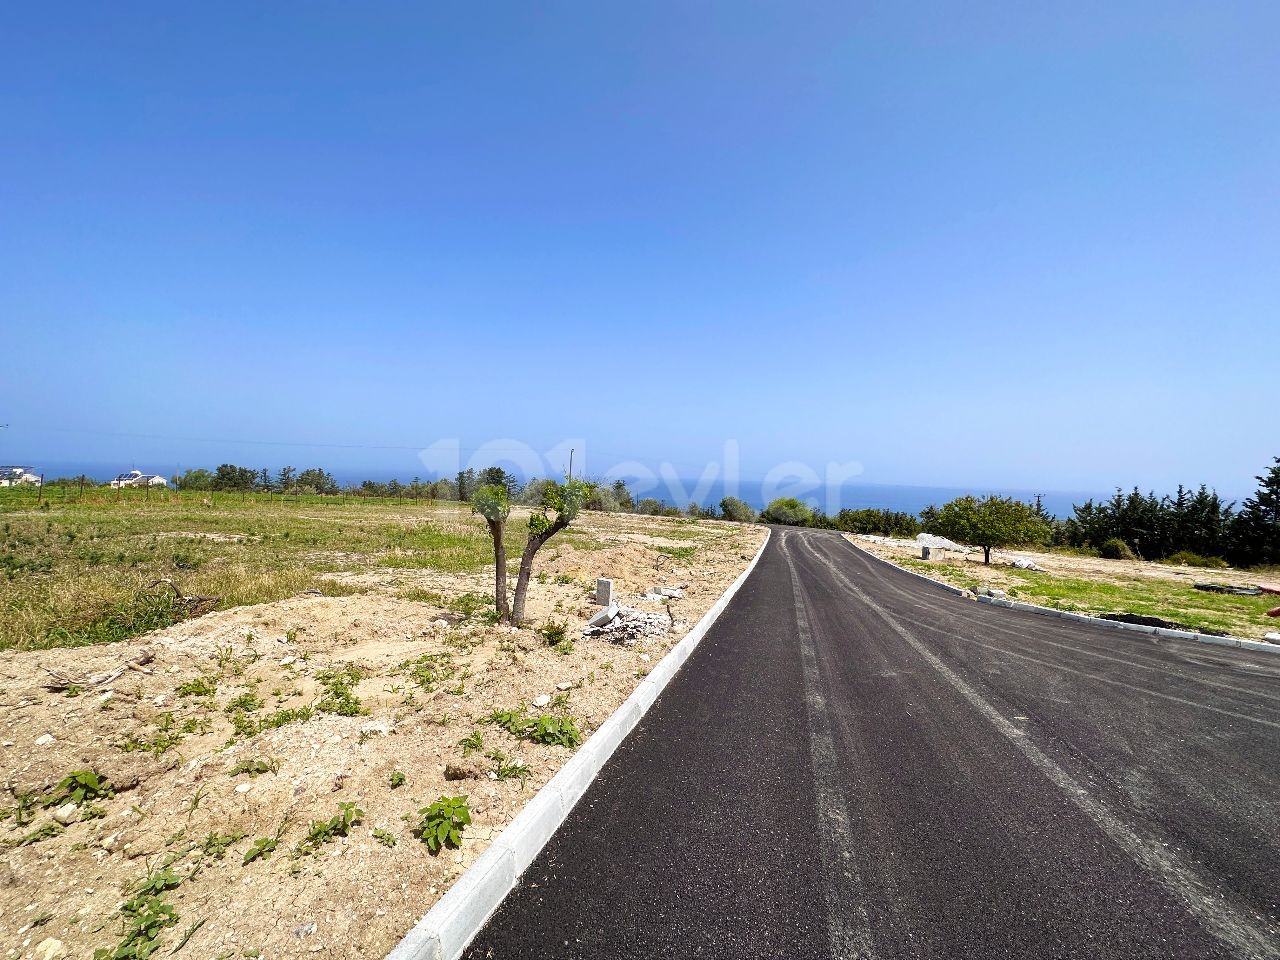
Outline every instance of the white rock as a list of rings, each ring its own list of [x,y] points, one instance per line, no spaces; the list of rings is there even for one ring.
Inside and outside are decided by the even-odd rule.
[[[432,626],[436,627],[441,629],[448,628],[449,624],[448,620],[442,619],[438,619],[432,622]]]
[[[360,731],[363,734],[371,735],[372,734],[389,735],[393,728],[391,723],[386,720],[375,720],[363,724]]]
[[[249,783],[241,783],[235,787],[235,792],[239,794],[244,794],[250,791],[253,785]]]
[[[280,666],[288,666],[293,664],[298,661],[296,656],[287,656],[289,657],[282,658],[280,662]]]
[[[641,661],[648,662],[651,660],[651,656],[647,654],[640,654],[639,658]]]
[[[153,702],[155,706],[160,707],[165,705],[167,699],[165,695],[160,695],[155,697]]]
[[[110,700],[114,697],[114,691],[108,690],[103,692],[99,698],[99,701],[104,703]]]
[[[608,607],[600,611],[591,618],[586,625],[589,627],[598,627],[606,625],[619,615],[619,607],[615,604]]]
[[[58,960],[66,955],[66,950],[63,944],[60,940],[53,938],[47,938],[39,943],[35,949],[35,960]]]
[[[547,706],[551,701],[551,697],[545,693],[534,698],[532,702],[532,705],[539,708]]]
[[[79,815],[79,811],[77,807],[74,803],[69,802],[56,809],[53,815],[54,819],[61,825],[66,826],[75,821]]]
[[[1274,643],[1280,643],[1280,632],[1269,632],[1264,635],[1264,639]]]
[[[569,681],[565,681],[557,684],[556,689],[560,691],[566,691],[571,689],[574,687],[574,683]]]
[[[46,733],[35,739],[35,746],[47,746],[52,744],[55,742],[55,738],[50,734]]]

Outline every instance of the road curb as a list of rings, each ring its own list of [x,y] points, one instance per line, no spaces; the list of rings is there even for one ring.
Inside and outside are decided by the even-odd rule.
[[[692,629],[658,662],[638,687],[517,815],[488,848],[390,952],[385,960],[456,960],[502,902],[599,773],[606,761],[641,719],[753,571],[772,537],[766,526],[766,536],[753,559]]]
[[[1280,654],[1280,645],[1229,636],[1219,636],[1195,632],[1133,624],[1001,598],[982,596],[973,597],[970,592],[901,566],[870,551],[850,540],[850,544],[868,556],[891,567],[950,593],[993,606],[1008,608],[1038,615],[1086,623],[1106,628],[1153,635],[1164,638],[1189,640],[1212,645],[1236,648],[1260,652]]]

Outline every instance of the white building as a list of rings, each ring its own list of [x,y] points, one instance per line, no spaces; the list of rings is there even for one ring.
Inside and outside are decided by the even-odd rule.
[[[110,484],[112,489],[127,488],[168,487],[168,482],[164,477],[157,475],[146,475],[135,469],[128,473],[117,476]]]
[[[15,486],[27,484],[37,484],[41,483],[41,477],[35,473],[33,468],[18,466],[0,466],[0,487]]]

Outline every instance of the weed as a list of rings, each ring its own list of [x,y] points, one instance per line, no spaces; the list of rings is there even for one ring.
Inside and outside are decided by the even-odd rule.
[[[356,666],[349,664],[339,669],[332,669],[320,672],[316,679],[327,691],[325,696],[316,705],[318,710],[343,716],[357,716],[369,713],[351,689],[362,677],[362,673]]]
[[[42,801],[45,808],[61,805],[69,801],[78,806],[85,802],[112,797],[114,791],[109,781],[90,768],[71,772],[63,778],[49,795]]]
[[[194,696],[199,697],[212,697],[217,691],[218,677],[205,675],[184,682],[178,685],[175,692],[182,697]]]
[[[63,832],[63,827],[56,822],[50,821],[16,841],[15,846],[27,846],[58,835]]]
[[[156,756],[160,756],[183,740],[182,734],[175,732],[160,732],[150,740],[139,738],[132,735],[126,735],[119,748],[125,752],[149,752]]]
[[[543,713],[533,718],[521,711],[496,711],[481,721],[498,725],[517,738],[541,744],[557,745],[572,749],[580,745],[582,741],[582,735],[572,718]]]
[[[494,751],[487,755],[494,762],[493,773],[498,780],[505,780],[515,778],[522,782],[531,775],[531,770],[528,765],[518,760],[509,758],[500,751]]]
[[[224,708],[225,712],[229,714],[239,711],[246,712],[256,711],[261,708],[262,704],[255,691],[247,691],[228,701]]]
[[[375,828],[371,833],[377,841],[387,847],[395,847],[398,841],[396,835],[387,830],[379,828]]]
[[[399,672],[404,672],[426,692],[431,692],[437,682],[453,675],[453,669],[450,664],[451,656],[447,653],[423,655],[413,660],[406,661],[397,668]]]
[[[358,808],[354,802],[339,803],[339,813],[328,820],[312,822],[307,835],[299,845],[299,852],[311,853],[316,851],[321,845],[337,838],[349,836],[351,828],[362,820],[364,812]]]
[[[472,822],[466,796],[448,797],[442,796],[429,806],[419,810],[420,820],[415,830],[416,835],[426,844],[430,852],[435,855],[446,847],[455,849],[460,846],[463,829]]]
[[[188,802],[188,814],[194,813],[198,808],[202,799],[207,793],[207,786],[199,784]]]
[[[483,749],[484,743],[483,732],[477,729],[460,739],[459,744],[463,750],[463,756],[466,757],[476,751]],[[491,722],[486,719],[481,722]]]
[[[143,896],[139,895],[120,906],[120,913],[123,919],[123,935],[120,944],[113,950],[101,948],[94,951],[94,960],[146,960],[157,950],[160,935],[166,928],[177,924],[178,916],[173,906],[167,903],[162,896]]]
[[[396,789],[402,786],[406,783],[406,777],[404,773],[400,771],[393,771],[389,777],[389,785],[391,789]]]
[[[100,819],[106,817],[106,810],[100,806],[91,805],[82,810],[82,819],[87,820]]]
[[[554,645],[553,649],[557,652],[563,655],[567,655],[573,652],[575,648],[573,641],[567,638],[566,638]]]
[[[261,758],[240,761],[229,771],[229,776],[233,777],[245,774],[255,777],[260,774],[268,773],[277,774],[280,768],[280,760],[276,758],[265,759]]]
[[[564,641],[567,635],[567,622],[551,620],[544,624],[538,631],[548,645],[554,646]]]
[[[215,831],[206,835],[201,842],[200,847],[202,854],[216,860],[222,860],[228,848],[246,837],[247,833],[240,831],[229,834],[220,834]]]
[[[178,888],[183,879],[168,869],[162,869],[147,875],[135,888],[135,892],[138,896],[145,897],[158,896],[169,890]]]
[[[169,952],[170,955],[175,954],[181,950],[188,942],[195,933],[207,922],[207,918],[201,918],[189,926],[183,933],[178,940],[176,944]]]
[[[70,685],[64,691],[64,696],[68,698],[75,698],[80,696],[82,692],[82,687],[75,685]]]

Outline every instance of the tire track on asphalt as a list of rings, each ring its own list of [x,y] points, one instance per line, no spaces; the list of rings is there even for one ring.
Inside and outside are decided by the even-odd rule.
[[[874,954],[870,940],[870,922],[864,906],[865,889],[853,858],[854,836],[847,802],[840,786],[840,769],[830,712],[823,692],[808,610],[808,599],[797,572],[788,541],[789,534],[781,533],[778,543],[786,561],[793,591],[803,673],[805,706],[808,722],[808,740],[815,786],[821,861],[828,934],[832,955],[839,960],[873,960]]]

